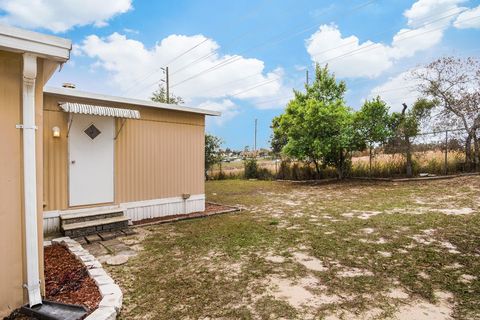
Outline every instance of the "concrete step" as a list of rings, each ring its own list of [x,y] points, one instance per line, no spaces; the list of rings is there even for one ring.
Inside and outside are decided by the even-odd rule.
[[[124,213],[123,209],[117,208],[112,208],[110,209],[103,209],[98,210],[92,209],[86,209],[88,210],[83,209],[76,211],[71,210],[66,213],[60,214],[60,218],[62,225],[71,224],[90,221],[99,220],[117,217],[123,217]]]
[[[62,230],[65,236],[76,237],[89,235],[101,232],[111,231],[116,230],[128,228],[129,217],[123,216],[116,216],[105,218],[72,223],[66,223],[62,222]]]

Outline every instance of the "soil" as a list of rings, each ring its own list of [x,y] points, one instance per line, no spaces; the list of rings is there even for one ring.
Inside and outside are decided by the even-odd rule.
[[[234,207],[222,205],[220,204],[206,202],[205,207],[205,211],[201,212],[196,212],[188,214],[169,215],[167,216],[155,218],[145,219],[132,222],[135,225],[143,225],[157,223],[164,223],[176,221],[180,220],[189,219],[200,218],[212,215],[225,213],[234,211],[238,211],[238,209]]]
[[[44,264],[45,274],[45,295],[44,299],[68,304],[83,305],[91,312],[95,310],[101,300],[101,296],[95,283],[89,276],[86,268],[64,247],[60,245],[52,245],[44,248],[45,266]],[[9,320],[34,320],[36,319],[19,314],[19,310],[15,310],[10,316],[5,318]]]
[[[86,307],[91,311],[96,309],[101,299],[100,293],[93,279],[89,277],[87,270],[66,248],[60,245],[45,246],[45,283],[46,299],[48,300],[70,304],[82,305]]]

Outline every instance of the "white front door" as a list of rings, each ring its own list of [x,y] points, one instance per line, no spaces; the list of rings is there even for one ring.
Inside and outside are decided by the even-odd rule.
[[[69,205],[74,206],[114,202],[114,118],[110,117],[76,114],[72,114],[73,118],[69,134]]]

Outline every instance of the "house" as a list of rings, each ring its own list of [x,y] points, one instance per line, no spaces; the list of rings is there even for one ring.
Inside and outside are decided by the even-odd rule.
[[[124,211],[124,216],[131,221],[203,211],[205,207],[204,182],[204,139],[205,115],[219,115],[216,112],[139,100],[101,95],[65,88],[45,88],[43,97],[44,181],[43,204],[45,233],[59,232],[61,225],[60,216],[76,217],[81,213]]]
[[[69,40],[5,26],[0,26],[0,230],[0,318],[26,302],[32,306],[40,303],[43,290],[43,234],[62,231],[66,232],[98,230],[116,223],[124,224],[130,221],[201,211],[205,208],[204,181],[204,139],[205,115],[217,116],[217,112],[140,100],[84,92],[71,88],[49,88],[44,86],[56,70],[69,59],[71,44]]]

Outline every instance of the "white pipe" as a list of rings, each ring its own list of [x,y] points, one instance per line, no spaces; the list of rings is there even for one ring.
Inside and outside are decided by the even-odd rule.
[[[37,74],[37,57],[26,52],[23,56],[23,165],[24,187],[24,212],[25,234],[25,242],[27,273],[27,282],[26,287],[28,291],[29,306],[31,307],[42,303],[40,288],[39,266],[38,243],[37,214],[37,194],[36,163],[36,149],[35,145],[36,141],[35,110],[35,82]]]

